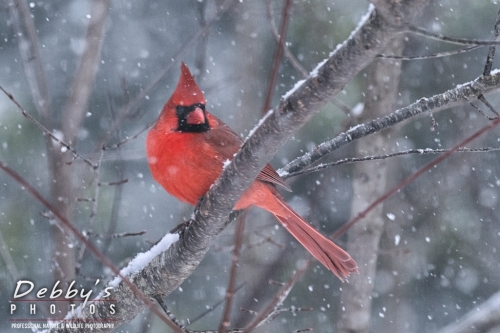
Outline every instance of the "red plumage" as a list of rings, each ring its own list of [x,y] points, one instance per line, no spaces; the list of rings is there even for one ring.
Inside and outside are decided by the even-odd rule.
[[[180,80],[174,92],[164,107],[157,122],[147,135],[146,146],[149,165],[154,179],[162,185],[166,191],[180,200],[195,205],[200,197],[204,195],[220,175],[225,161],[231,160],[242,144],[242,139],[220,120],[205,110],[206,100],[186,66],[182,62]],[[242,196],[233,209],[245,209],[253,205],[264,209],[272,213],[295,238],[320,262],[342,280],[353,272],[357,272],[357,265],[349,254],[318,232],[290,208],[276,190],[276,185],[288,187],[268,163],[251,186]]]

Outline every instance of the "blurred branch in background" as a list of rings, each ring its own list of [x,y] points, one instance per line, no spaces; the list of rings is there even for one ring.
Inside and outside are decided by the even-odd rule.
[[[342,289],[340,301],[343,304],[337,325],[339,332],[371,332],[371,324],[372,296],[377,268],[380,238],[384,229],[383,203],[366,215],[364,219],[353,226],[348,232],[348,240],[346,249],[357,262],[361,273],[352,276]],[[365,104],[359,120],[364,122],[374,118],[383,116],[389,110],[393,110],[397,100],[402,62],[397,60],[379,60],[372,63],[367,78]],[[374,164],[360,163],[355,165],[353,180],[352,218],[372,200],[381,196],[385,191],[389,178],[389,167],[387,161],[382,160],[374,168]],[[390,134],[387,130],[371,140],[363,140],[357,141],[356,146],[357,155],[362,155],[368,152],[378,154],[384,151]],[[402,54],[404,48],[403,37],[399,36],[391,41],[384,51],[398,55]]]
[[[51,130],[53,118],[51,118],[52,112],[46,77],[40,52],[40,47],[35,25],[33,18],[26,2],[22,0],[16,0],[9,4],[10,14],[14,29],[15,34],[18,39],[18,45],[25,73],[26,80],[30,88],[30,92],[35,106],[42,121],[43,126]]]
[[[264,98],[264,103],[261,110],[262,115],[266,114],[270,108],[272,99],[274,95],[276,88],[276,83],[279,70],[283,55],[284,50],[286,43],[286,38],[288,30],[288,26],[291,14],[292,6],[293,2],[290,0],[285,0],[283,4],[283,8],[281,16],[281,22],[279,31],[277,35],[277,43],[273,58],[272,59],[272,65],[270,71],[266,94]],[[272,12],[268,10],[268,15],[271,16]],[[270,17],[270,21],[274,22],[274,18]],[[268,3],[268,8],[271,6]]]
[[[277,293],[276,295],[265,307],[245,328],[245,332],[249,332],[267,322],[271,320],[275,317],[277,312],[279,313],[279,308],[283,303],[289,294],[291,290],[300,277],[304,274],[308,266],[309,265],[305,265],[302,269],[298,269],[294,274],[282,287]]]
[[[283,38],[283,42],[281,42],[280,34],[276,26],[274,18],[274,12],[272,4],[272,0],[266,0],[266,11],[269,22],[270,23],[271,31],[278,44],[278,47],[282,47],[285,57],[290,61],[293,66],[301,75],[303,79],[307,79],[309,77],[309,73],[307,71],[293,54],[288,47],[285,38]],[[283,14],[290,15],[291,8],[284,8]],[[284,4],[291,7],[291,4]],[[281,27],[285,26],[284,22]],[[277,56],[275,53],[275,57]]]
[[[236,285],[237,271],[239,264],[243,240],[243,236],[245,224],[247,213],[245,212],[238,217],[236,229],[234,237],[234,245],[232,257],[231,268],[229,276],[229,280],[228,285],[226,290],[225,303],[223,314],[219,328],[219,333],[225,333],[231,324],[231,318],[232,308],[234,297],[236,290]]]
[[[438,331],[438,333],[466,333],[487,332],[491,332],[500,325],[500,292],[497,292],[484,302],[474,307],[475,308],[454,323],[452,323]]]
[[[63,135],[66,140],[72,143],[76,137],[78,132],[82,126],[82,122],[87,111],[88,102],[91,94],[98,68],[101,52],[101,46],[104,41],[105,31],[105,23],[108,17],[108,13],[111,4],[111,0],[93,0],[91,3],[90,18],[86,33],[85,42],[85,47],[79,61],[79,64],[74,75],[71,87],[69,89],[69,95],[62,110],[61,129]]]

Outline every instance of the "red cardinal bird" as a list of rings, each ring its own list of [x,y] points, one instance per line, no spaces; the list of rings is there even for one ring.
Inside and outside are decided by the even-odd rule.
[[[225,161],[232,160],[234,155],[240,148],[242,141],[227,125],[206,110],[206,102],[203,94],[195,82],[187,66],[182,62],[179,82],[174,92],[163,108],[158,120],[147,136],[146,146],[149,166],[155,180],[161,184],[167,192],[179,199],[192,205],[196,205],[200,197],[206,194],[210,187],[221,174]],[[294,237],[319,261],[342,280],[357,270],[357,265],[350,255],[318,232],[289,207],[276,189],[276,185],[288,187],[273,168],[268,163],[259,174],[254,182],[235,205],[234,210],[245,209],[253,205],[271,212]]]

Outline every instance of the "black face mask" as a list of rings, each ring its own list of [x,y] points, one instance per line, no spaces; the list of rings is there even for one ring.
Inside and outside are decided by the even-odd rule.
[[[177,131],[182,132],[196,132],[194,133],[205,132],[211,129],[206,115],[205,105],[200,103],[196,103],[188,106],[176,106],[176,113],[178,120],[178,126]],[[205,123],[195,124],[190,124],[187,122],[187,118],[190,112],[193,112],[196,108],[200,108],[203,112],[205,120]]]

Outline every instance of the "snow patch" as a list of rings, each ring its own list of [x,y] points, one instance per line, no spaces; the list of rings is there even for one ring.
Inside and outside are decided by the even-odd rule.
[[[334,53],[330,53],[329,58],[324,59],[324,60],[317,64],[317,66],[310,72],[310,76],[313,77],[313,78],[318,76],[319,69],[326,63],[333,54]],[[338,47],[337,45],[337,47],[336,50]]]
[[[364,103],[360,103],[362,102],[358,103],[352,108],[351,112],[353,116],[357,116],[356,117],[361,115],[364,109]]]
[[[462,84],[457,84],[456,87],[458,89],[462,88],[466,86],[468,86],[474,83],[474,81],[468,81],[470,82],[460,83]]]
[[[280,169],[278,170],[277,171],[279,176],[283,178],[284,177],[288,176],[289,174],[289,172],[281,169]]]
[[[231,160],[227,159],[223,162],[223,170],[225,170],[227,166],[231,163]]]
[[[283,95],[282,94],[282,99],[286,99],[290,97],[297,89],[299,89],[306,80],[304,79],[305,80],[300,80],[296,82],[292,88],[293,89],[291,89]]]
[[[151,260],[164,251],[165,251],[174,243],[179,239],[179,234],[172,234],[168,233],[160,241],[149,250],[145,252],[137,254],[135,258],[130,261],[129,264],[120,271],[121,276],[126,276],[130,274],[137,273],[149,264]],[[108,287],[117,287],[122,280],[120,276],[116,276],[108,285]]]
[[[249,139],[253,134],[262,124],[272,113],[273,115],[273,111],[271,108],[266,114],[265,116],[261,118],[257,124],[250,130],[245,141]]]
[[[495,75],[499,73],[500,73],[500,69],[495,69],[491,70],[490,76],[491,75]]]
[[[401,236],[399,235],[395,235],[394,240],[395,247],[396,246],[398,246],[400,242],[401,238]]]

